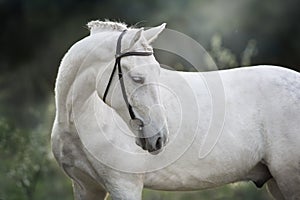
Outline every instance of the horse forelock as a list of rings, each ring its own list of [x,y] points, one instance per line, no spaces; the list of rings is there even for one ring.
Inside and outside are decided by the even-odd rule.
[[[122,31],[127,29],[127,25],[124,23],[108,21],[109,20],[104,21],[94,20],[95,21],[90,21],[87,25],[90,30],[91,35],[96,33],[109,30],[114,31]]]

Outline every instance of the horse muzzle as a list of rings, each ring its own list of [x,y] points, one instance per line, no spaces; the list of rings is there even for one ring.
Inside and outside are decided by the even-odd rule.
[[[136,138],[136,144],[141,147],[142,147],[142,149],[147,151],[152,154],[155,155],[161,152],[162,151],[164,146],[166,145],[167,141],[168,132],[166,128],[163,128],[163,129],[154,135],[150,137],[140,137]],[[142,135],[144,135],[143,133]]]

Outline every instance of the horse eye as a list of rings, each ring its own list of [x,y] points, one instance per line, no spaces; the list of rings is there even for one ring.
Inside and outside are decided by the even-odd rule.
[[[131,77],[134,82],[141,84],[143,84],[145,79],[144,78],[144,77],[137,76],[133,76]]]

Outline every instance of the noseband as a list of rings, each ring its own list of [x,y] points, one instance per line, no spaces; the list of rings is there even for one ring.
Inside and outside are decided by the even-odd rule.
[[[153,52],[138,52],[134,51],[121,53],[121,45],[122,39],[126,32],[126,30],[124,30],[120,35],[117,41],[116,51],[115,58],[115,63],[107,85],[103,96],[103,101],[105,102],[113,77],[116,71],[117,68],[118,70],[118,75],[122,93],[122,95],[128,109],[129,114],[131,118],[131,125],[135,130],[135,127],[138,131],[142,131],[143,127],[144,126],[143,121],[136,117],[131,105],[130,106],[126,92],[124,83],[122,70],[121,65],[121,58],[131,56],[149,56],[153,54]]]

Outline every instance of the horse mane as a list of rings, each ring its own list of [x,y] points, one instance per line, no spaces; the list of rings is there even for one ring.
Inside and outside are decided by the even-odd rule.
[[[102,31],[112,30],[113,31],[122,31],[127,29],[127,25],[124,23],[118,22],[114,22],[107,20],[103,21],[97,20],[92,21],[88,22],[87,27],[89,28],[90,32],[91,35]]]

